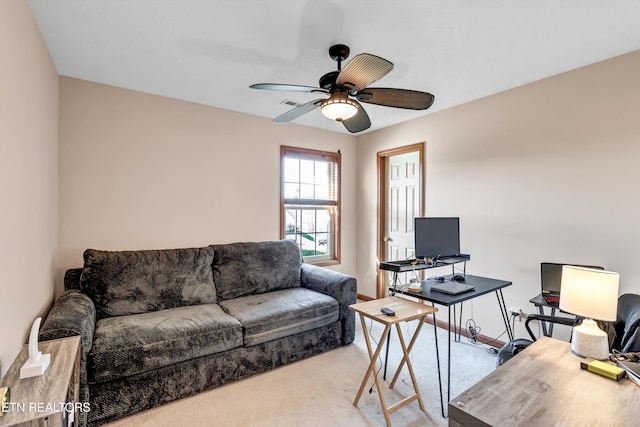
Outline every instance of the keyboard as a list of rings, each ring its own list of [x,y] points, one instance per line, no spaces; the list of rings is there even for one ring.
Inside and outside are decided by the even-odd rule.
[[[439,257],[438,262],[445,264],[453,264],[461,262],[469,261],[469,257],[443,257],[445,258],[440,258]]]
[[[418,260],[414,259],[406,259],[404,260],[399,260],[389,261],[385,261],[385,263],[390,264],[405,265],[418,264],[422,263]]]

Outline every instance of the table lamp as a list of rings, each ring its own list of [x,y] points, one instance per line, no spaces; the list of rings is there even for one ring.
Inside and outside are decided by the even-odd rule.
[[[616,321],[619,281],[619,274],[615,272],[574,266],[564,265],[562,271],[560,299],[560,309],[569,313],[585,318],[581,325],[573,327],[572,340],[572,351],[579,356],[597,359],[607,359],[609,355],[609,346],[607,333],[599,328],[597,324],[593,319],[604,321]]]

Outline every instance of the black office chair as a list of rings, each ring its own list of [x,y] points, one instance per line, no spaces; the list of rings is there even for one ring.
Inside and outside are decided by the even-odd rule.
[[[527,315],[525,323],[525,327],[527,331],[531,337],[532,341],[536,341],[537,339],[529,326],[529,322],[533,320],[543,321],[545,322],[565,325],[573,327],[580,322],[577,318],[570,318],[558,316],[554,316],[534,314]]]
[[[626,353],[633,353],[640,352],[640,295],[634,294],[622,294],[618,300],[617,317],[616,322],[608,325],[610,349]]]
[[[516,339],[505,344],[498,352],[496,364],[497,368],[526,348],[537,339],[529,325],[530,321],[535,320],[558,324],[562,324],[570,326],[574,326],[577,319],[557,316],[552,316],[536,314],[528,314],[525,323],[525,327],[531,338],[531,340],[524,338]]]

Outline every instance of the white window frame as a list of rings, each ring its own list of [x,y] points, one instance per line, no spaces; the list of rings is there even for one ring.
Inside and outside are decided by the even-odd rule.
[[[291,223],[287,215],[287,210],[297,210],[301,211],[316,210],[329,210],[330,218],[326,241],[327,254],[319,255],[303,255],[304,261],[310,263],[318,265],[325,265],[336,264],[340,262],[340,218],[341,156],[340,152],[331,152],[286,146],[281,146],[281,225],[280,238],[285,239],[292,239],[300,244],[303,238],[313,240],[312,234],[317,236],[317,233],[323,234],[325,232],[319,232],[306,233],[301,230],[293,230],[294,239],[287,225]],[[331,186],[333,191],[329,191],[332,195],[328,199],[291,197],[291,195],[285,195],[285,158],[293,159],[335,162],[335,179]],[[319,241],[314,247],[318,247]]]

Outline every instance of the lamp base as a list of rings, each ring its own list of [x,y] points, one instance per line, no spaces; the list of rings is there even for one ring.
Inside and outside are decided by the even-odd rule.
[[[43,375],[50,363],[50,354],[41,354],[39,358],[35,360],[29,359],[27,360],[20,370],[20,379],[30,378],[31,377]]]
[[[608,359],[609,355],[608,334],[600,329],[594,320],[588,318],[583,320],[581,325],[574,327],[572,335],[572,351],[579,356],[601,360]]]

